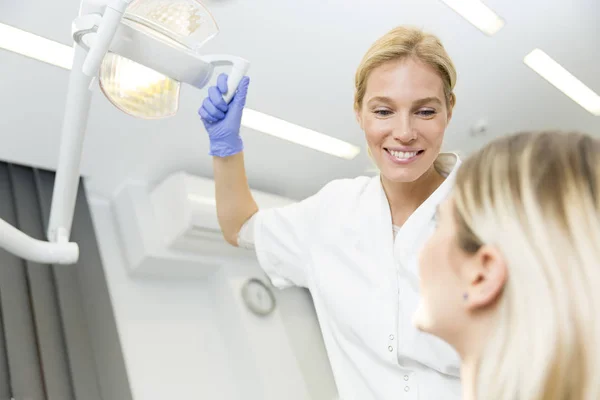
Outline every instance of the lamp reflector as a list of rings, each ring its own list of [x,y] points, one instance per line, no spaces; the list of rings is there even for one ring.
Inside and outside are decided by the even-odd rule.
[[[124,112],[137,118],[152,119],[166,118],[176,114],[178,108],[180,87],[180,83],[153,70],[113,53],[107,53],[100,68],[99,83],[101,90],[111,103]]]

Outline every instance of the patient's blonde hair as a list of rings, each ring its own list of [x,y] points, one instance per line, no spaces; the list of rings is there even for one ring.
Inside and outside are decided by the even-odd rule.
[[[454,90],[457,78],[457,74],[453,63],[439,39],[435,36],[413,27],[400,26],[391,30],[374,42],[362,59],[355,76],[355,93],[354,106],[357,111],[362,107],[362,102],[366,91],[368,78],[373,70],[387,62],[406,59],[411,57],[433,67],[439,74],[443,82],[448,109],[452,109],[456,101]]]
[[[496,246],[505,258],[508,270],[508,279],[498,305],[498,319],[478,367],[477,390],[479,400],[600,400],[600,140],[578,133],[541,132],[537,133],[522,133],[496,140],[464,162],[457,175],[455,201],[459,244],[467,252],[474,253],[484,243]]]

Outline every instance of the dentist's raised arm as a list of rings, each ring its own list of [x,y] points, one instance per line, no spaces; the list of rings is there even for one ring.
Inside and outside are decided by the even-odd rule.
[[[217,85],[209,88],[208,95],[198,112],[208,133],[210,142],[210,154],[213,158],[213,162],[218,220],[225,239],[232,245],[237,246],[237,237],[244,223],[248,220],[258,211],[258,207],[251,194],[246,175],[243,153],[243,144],[240,134],[241,120],[249,84],[249,77],[243,77],[231,102],[227,104],[223,98],[223,94],[227,93],[227,75],[222,74],[218,77]]]

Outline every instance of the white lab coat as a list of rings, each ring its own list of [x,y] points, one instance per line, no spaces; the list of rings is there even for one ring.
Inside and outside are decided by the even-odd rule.
[[[450,192],[460,160],[456,154],[441,154],[436,163],[448,177],[436,191],[418,208],[398,231],[394,239],[389,205],[379,178],[363,177],[333,181],[313,196],[303,201],[283,208],[260,210],[252,219],[254,242],[259,262],[275,286],[281,288],[296,285],[308,288],[311,292],[341,400],[401,400],[405,399],[436,400],[460,400],[459,358],[450,346],[436,338],[416,330],[411,322],[418,300],[418,284],[417,259],[418,251],[432,231],[435,208]]]

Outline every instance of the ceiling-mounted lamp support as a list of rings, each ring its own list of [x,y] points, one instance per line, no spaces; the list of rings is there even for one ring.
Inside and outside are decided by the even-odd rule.
[[[82,66],[82,72],[86,75],[92,77],[96,75],[117,30],[126,9],[132,0],[112,0],[107,3],[98,26],[97,32],[94,36],[94,45],[90,47]],[[73,32],[74,36],[79,32]]]
[[[57,264],[71,264],[77,262],[79,255],[78,244],[69,242],[80,176],[80,167],[86,126],[91,103],[93,81],[98,77],[103,94],[117,107],[133,116],[141,118],[164,118],[173,115],[178,108],[179,84],[183,82],[198,88],[205,87],[213,74],[214,66],[231,64],[232,68],[228,82],[229,92],[224,96],[227,103],[231,100],[242,78],[247,72],[250,63],[241,58],[227,55],[200,55],[197,50],[208,40],[218,34],[218,28],[209,12],[196,0],[83,0],[79,16],[73,21],[74,55],[69,82],[62,129],[61,142],[46,242],[31,237],[0,219],[0,247],[22,258],[42,263]]]

